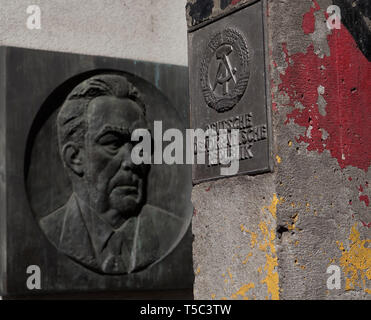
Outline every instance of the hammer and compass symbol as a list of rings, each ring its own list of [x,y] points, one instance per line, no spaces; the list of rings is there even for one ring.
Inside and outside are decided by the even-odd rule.
[[[202,93],[205,99],[207,106],[220,113],[228,111],[234,108],[241,99],[245,92],[249,81],[250,70],[249,61],[249,50],[246,38],[238,29],[232,28],[228,28],[213,35],[205,48],[205,52],[203,57],[200,62],[200,81]]]
[[[223,95],[229,95],[229,82],[233,79],[234,84],[237,84],[237,77],[236,79],[237,68],[231,66],[231,62],[228,56],[233,52],[233,48],[230,44],[225,44],[218,48],[216,52],[216,57],[219,62],[218,70],[216,76],[213,87],[213,91],[214,93],[218,85],[223,85]]]

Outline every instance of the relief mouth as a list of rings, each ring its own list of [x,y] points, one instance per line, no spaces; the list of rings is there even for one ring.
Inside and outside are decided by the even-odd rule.
[[[130,192],[134,192],[138,193],[140,182],[137,176],[135,175],[126,175],[124,176],[120,175],[122,176],[118,176],[111,182],[112,187],[108,189],[112,191],[117,190]]]
[[[121,186],[117,186],[112,190],[117,190],[118,192],[123,193],[126,195],[137,195],[138,193],[138,189],[137,185],[119,185]]]

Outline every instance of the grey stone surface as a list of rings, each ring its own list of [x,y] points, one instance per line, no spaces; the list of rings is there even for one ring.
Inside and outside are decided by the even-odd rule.
[[[277,241],[281,299],[370,299],[367,289],[370,285],[370,275],[366,276],[370,253],[367,247],[367,241],[371,235],[369,228],[365,227],[362,221],[369,221],[369,210],[359,201],[358,188],[361,183],[370,180],[370,173],[351,166],[341,168],[337,160],[327,151],[320,153],[313,151],[308,151],[306,143],[295,141],[299,136],[308,134],[304,128],[292,122],[285,124],[287,115],[292,111],[291,107],[280,107],[288,104],[284,93],[276,94],[274,100],[278,105],[278,110],[274,113],[275,151],[281,160],[277,167],[275,179],[277,194],[285,200],[277,209],[278,229]],[[315,32],[307,35],[303,33],[302,23],[304,14],[308,13],[315,4],[311,1],[270,2],[269,42],[272,49],[272,61],[277,62],[277,68],[272,68],[272,80],[276,86],[281,82],[280,75],[288,67],[282,54],[282,44],[287,44],[288,54],[306,53],[308,46],[312,44],[316,53],[321,59],[326,56],[336,55],[334,51],[330,52],[327,36],[332,32],[325,26],[324,11],[333,2],[324,0],[316,1],[322,10],[315,12]],[[329,276],[326,272],[328,265],[337,265],[341,267],[341,290],[328,290],[326,283]],[[358,255],[352,251],[366,239],[366,249]],[[347,266],[341,256],[348,253],[349,253]],[[346,273],[349,266],[354,269],[356,274]],[[320,109],[326,101],[319,101]],[[323,90],[329,90],[325,82]],[[359,243],[355,239],[359,231]],[[355,280],[353,288],[351,279]],[[343,243],[344,251],[340,250]]]
[[[195,276],[194,293],[195,299],[263,299],[270,295],[269,290],[275,290],[274,284],[279,285],[275,279],[274,270],[269,270],[275,263],[274,240],[276,225],[274,215],[268,208],[271,204],[275,190],[273,174],[265,174],[253,177],[245,176],[219,180],[214,182],[202,183],[193,188],[192,198],[195,208],[192,230],[195,238],[193,246],[194,268]],[[262,281],[268,282],[270,286],[263,285]]]
[[[298,101],[291,101],[286,90],[279,87],[282,82],[281,78],[295,62],[292,57],[296,54],[307,54],[310,45],[318,59],[334,58],[336,64],[336,52],[330,48],[328,36],[334,33],[326,27],[325,12],[332,1],[324,0],[296,0],[278,1],[270,0],[267,9],[272,103],[274,172],[260,176],[225,179],[216,182],[199,184],[194,187],[192,196],[195,207],[195,216],[193,220],[193,232],[195,236],[193,247],[195,278],[195,297],[199,299],[278,299],[370,299],[371,276],[370,271],[370,211],[366,201],[370,196],[370,168],[365,170],[351,165],[343,167],[328,149],[321,152],[309,149],[309,144],[296,140],[301,136],[311,138],[310,126],[300,126],[287,116],[294,110],[304,112],[311,107]],[[311,92],[309,86],[305,94],[318,95],[319,113],[333,124],[328,105],[329,97],[321,93],[329,91],[328,83],[325,81]],[[331,274],[325,272],[330,265],[340,266],[341,289],[328,290],[327,281]],[[313,21],[314,32],[304,32],[303,19],[306,14],[309,22]],[[257,245],[251,249],[251,232],[257,232]],[[323,128],[318,128],[322,133],[322,137],[325,141],[331,135]],[[272,233],[270,237],[265,238],[264,223]],[[341,70],[336,69],[331,77],[339,77]],[[367,127],[367,115],[359,125]],[[298,78],[305,69],[298,67]],[[304,65],[309,68],[311,63],[304,60]],[[251,257],[243,263],[251,251]],[[297,80],[293,76],[292,85]],[[363,158],[367,164],[369,159]]]
[[[182,0],[171,1],[167,0],[84,0],[78,1],[72,0],[56,1],[42,0],[31,2],[25,0],[1,1],[0,20],[0,45],[24,47],[39,49],[106,56],[176,64],[181,65],[187,65],[186,22],[184,18],[184,8],[186,1]],[[26,26],[28,15],[25,9],[32,4],[40,5],[41,13],[41,30],[29,30]]]

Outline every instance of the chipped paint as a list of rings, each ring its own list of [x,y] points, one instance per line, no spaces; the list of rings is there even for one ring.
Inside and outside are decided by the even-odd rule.
[[[338,242],[339,249],[342,251],[342,255],[339,260],[340,265],[343,269],[344,274],[346,278],[345,287],[345,291],[354,290],[357,288],[362,288],[365,292],[370,293],[371,269],[371,249],[366,246],[371,243],[371,240],[361,240],[360,234],[357,228],[357,224],[353,224],[349,238],[349,250],[346,250],[344,245],[342,242]],[[368,288],[367,285],[367,279],[368,281]]]
[[[277,265],[278,267],[277,258],[278,257],[274,257],[271,255],[266,254],[266,264],[264,268],[267,272],[267,274],[266,278],[261,281],[261,283],[265,283],[267,286],[267,290],[269,294],[271,294],[272,301],[273,300],[279,300],[279,280],[278,273],[276,270]]]
[[[250,246],[252,249],[256,246],[257,242],[257,234],[253,232],[250,232],[251,238],[250,242]]]
[[[342,291],[326,290],[326,267],[328,263],[340,266],[338,249],[334,239],[344,239],[355,220],[364,221],[363,225],[358,221],[358,229],[364,233],[370,231],[366,228],[371,221],[366,215],[371,194],[364,192],[358,195],[357,188],[360,183],[365,184],[364,175],[370,164],[371,147],[370,138],[370,69],[346,29],[329,31],[325,25],[325,8],[320,9],[324,1],[270,1],[272,19],[268,19],[268,35],[271,41],[269,50],[276,61],[270,60],[272,80],[272,127],[276,133],[273,159],[276,165],[272,181],[263,176],[252,177],[253,182],[246,178],[230,179],[213,183],[213,190],[208,194],[202,192],[203,198],[195,195],[199,207],[210,205],[209,216],[202,214],[197,222],[203,226],[195,228],[198,245],[195,257],[213,265],[202,273],[209,272],[209,279],[204,275],[197,280],[196,291],[200,298],[210,297],[209,285],[216,294],[214,298],[251,298],[255,295],[260,299],[298,298],[323,299],[359,297],[358,293],[346,294]],[[350,270],[346,277],[353,280],[353,267],[359,276],[354,285],[362,284],[361,291],[369,293],[371,289],[369,285],[363,286],[360,268],[366,276],[367,271],[347,260],[342,260]],[[222,249],[204,258],[206,240],[216,229],[217,235],[213,239],[217,245],[220,236]],[[286,222],[290,231],[300,226],[305,232],[287,232],[277,239],[277,226],[286,231]],[[346,242],[343,254],[349,255],[355,244]],[[280,196],[284,196],[288,204],[279,208]],[[221,279],[220,274],[229,267],[234,280],[226,273]],[[209,191],[209,183],[195,190]],[[243,291],[250,282],[254,282],[256,287]],[[228,198],[220,195],[228,195],[234,205],[228,208]],[[367,239],[361,234],[356,243]],[[205,236],[203,225],[209,228]],[[282,273],[279,279],[278,262]],[[350,199],[353,203],[352,208],[347,204]],[[236,244],[241,244],[241,249],[236,250]],[[368,249],[365,243],[363,250]]]
[[[266,271],[266,277],[260,281],[262,284],[266,284],[268,293],[272,300],[279,300],[279,278],[277,269],[278,265],[278,262],[275,245],[276,232],[275,227],[269,227],[271,220],[268,215],[268,219],[261,221],[259,225],[259,228],[263,236],[263,240],[259,244],[259,249],[265,253],[266,262],[264,267],[264,271]],[[279,199],[275,193],[271,203],[269,206],[264,206],[261,210],[265,213],[268,211],[274,219],[276,219],[277,207],[278,204],[284,201],[284,198]]]
[[[230,271],[230,269],[228,269],[227,272],[230,279],[231,280],[233,280],[233,277]]]
[[[280,202],[280,201],[275,193],[273,196],[273,199],[270,205],[269,206],[265,206],[261,209],[264,211],[266,209],[270,212],[275,219],[276,219],[276,216],[277,206]],[[281,200],[282,202],[282,199]]]
[[[296,229],[296,224],[298,220],[299,216],[299,213],[297,213],[291,218],[292,220],[291,225],[288,221],[287,224],[288,231],[289,230],[291,231]]]
[[[247,264],[247,263],[249,259],[252,255],[252,252],[250,252],[242,263],[243,264]]]
[[[240,296],[245,300],[248,300],[248,297],[246,295],[248,291],[256,287],[254,283],[249,283],[244,285],[235,293],[231,295],[232,300],[233,299],[237,299],[239,295]]]
[[[303,18],[302,24],[302,28],[304,32],[304,34],[309,34],[314,33],[315,29],[315,18],[314,14],[315,12],[320,10],[320,8],[317,2],[315,1],[313,1],[313,3],[312,7],[309,12],[306,13]]]
[[[257,243],[257,234],[254,232],[250,231],[242,224],[241,223],[240,228],[241,232],[245,232],[250,234],[251,238],[250,243],[250,247],[253,249]]]
[[[303,108],[294,108],[292,112],[288,114],[286,124],[291,121],[305,128],[307,134],[301,135],[296,139],[298,143],[303,142],[307,144],[307,150],[321,153],[328,149],[332,157],[337,160],[341,168],[349,166],[357,167],[367,172],[371,162],[371,140],[368,138],[371,134],[370,116],[371,108],[371,64],[357,47],[356,42],[346,28],[342,26],[340,30],[334,29],[327,37],[330,52],[329,56],[319,56],[313,44],[309,45],[305,53],[290,54],[286,44],[282,45],[288,67],[280,76],[282,82],[279,86],[280,93],[288,97],[289,101],[286,106],[295,106],[300,104]],[[303,26],[304,32],[314,33],[312,16],[315,9],[311,8],[308,14],[304,16]],[[321,114],[318,104],[320,95],[326,104],[326,113]],[[325,89],[322,96],[318,90],[319,85]],[[323,134],[324,130],[327,134],[324,140]]]

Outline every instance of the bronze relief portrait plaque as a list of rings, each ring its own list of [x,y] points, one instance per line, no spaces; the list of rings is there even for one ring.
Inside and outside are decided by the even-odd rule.
[[[270,116],[267,71],[267,55],[265,9],[265,1],[253,1],[219,19],[211,19],[206,22],[190,27],[188,36],[189,46],[191,125],[192,129],[212,130],[218,134],[218,139],[223,139],[219,134],[220,130],[238,130],[238,158],[239,168],[235,175],[264,173],[272,170],[271,143],[271,120]],[[220,172],[224,165],[221,153],[217,160],[193,165],[193,182],[198,183],[223,177]],[[214,151],[206,148],[206,157]],[[227,146],[227,153],[232,154],[231,148]]]
[[[193,210],[190,200],[191,188],[191,166],[135,164],[132,160],[131,152],[136,142],[132,142],[131,135],[135,129],[153,130],[153,121],[162,121],[164,128],[176,128],[184,132],[188,122],[186,110],[187,102],[187,68],[128,60],[9,48],[2,48],[2,56],[8,72],[4,75],[8,90],[3,107],[7,112],[5,127],[7,133],[6,148],[7,157],[6,176],[7,207],[2,219],[6,220],[6,236],[1,245],[7,248],[6,256],[2,251],[2,267],[7,281],[2,284],[4,294],[30,294],[47,292],[94,291],[182,290],[193,287],[190,223]],[[26,284],[27,276],[26,270],[30,265],[39,267],[42,288],[31,292]]]

